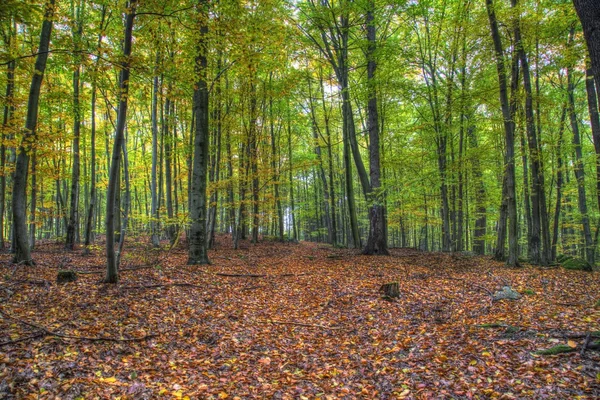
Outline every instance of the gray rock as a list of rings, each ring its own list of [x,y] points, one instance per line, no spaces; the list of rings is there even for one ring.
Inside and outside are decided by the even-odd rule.
[[[521,294],[514,290],[508,286],[504,286],[501,291],[498,291],[494,293],[493,298],[494,301],[503,300],[501,299],[516,300],[520,298],[521,298]]]

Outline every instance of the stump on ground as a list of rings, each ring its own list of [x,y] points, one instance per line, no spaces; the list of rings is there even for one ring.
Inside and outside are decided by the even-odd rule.
[[[399,286],[398,282],[389,282],[391,283],[386,283],[381,286],[380,289],[384,294],[385,297],[392,298],[398,298],[400,293],[399,292]]]
[[[57,276],[56,280],[58,284],[66,283],[69,282],[73,282],[77,280],[77,275],[75,271],[69,270],[59,270]]]

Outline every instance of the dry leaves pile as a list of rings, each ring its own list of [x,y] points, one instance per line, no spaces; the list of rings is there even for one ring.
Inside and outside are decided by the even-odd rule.
[[[88,257],[79,252],[65,253],[59,244],[40,244],[35,254],[36,268],[10,265],[6,254],[0,271],[0,398],[112,398],[130,399],[159,398],[489,398],[600,398],[600,352],[584,348],[600,329],[600,311],[593,306],[600,298],[600,274],[528,267],[514,270],[485,258],[395,249],[389,257],[365,257],[354,251],[310,243],[293,244],[265,243],[233,251],[225,237],[219,239],[218,249],[210,252],[212,266],[185,266],[187,257],[184,247],[157,254],[143,245],[128,248],[119,285],[102,285],[103,249],[96,247]],[[490,294],[507,285],[524,295],[517,301],[493,301]],[[55,280],[59,268],[86,272],[76,282],[58,285]],[[400,283],[400,299],[385,300],[378,291],[381,284],[396,281]],[[559,344],[572,347],[574,352],[543,357],[533,352]]]

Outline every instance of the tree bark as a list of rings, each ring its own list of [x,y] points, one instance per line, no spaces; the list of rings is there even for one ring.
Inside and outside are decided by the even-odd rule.
[[[55,0],[48,0],[45,6],[44,19],[40,36],[39,46],[29,93],[26,123],[16,162],[13,184],[13,196],[12,200],[13,216],[13,231],[15,246],[14,262],[29,265],[33,264],[27,232],[26,215],[26,209],[27,203],[26,199],[27,179],[29,166],[30,154],[36,138],[36,132],[40,91],[49,52],[49,45],[54,13]]]
[[[504,122],[505,140],[505,164],[503,196],[503,206],[506,201],[506,218],[508,222],[509,250],[508,256],[506,262],[508,266],[518,266],[518,240],[516,196],[515,183],[515,164],[514,141],[514,121],[508,96],[504,55],[502,43],[494,8],[493,0],[486,0],[486,5],[496,57],[496,64],[499,83],[499,93],[502,112]],[[504,249],[497,245],[496,252],[496,258],[504,255]],[[512,84],[517,81],[515,74],[516,68],[513,68]],[[498,243],[504,246],[504,240],[499,237]],[[517,63],[513,59],[513,66]]]
[[[195,116],[195,131],[193,167],[190,196],[190,211],[191,221],[188,256],[188,264],[208,264],[206,221],[206,201],[207,171],[209,151],[208,147],[209,123],[208,119],[209,107],[209,95],[206,79],[207,59],[208,9],[209,4],[207,0],[198,0],[196,7],[200,35],[197,44],[197,54],[195,62],[195,73],[198,78],[194,87],[194,93],[193,104]]]
[[[584,36],[586,41],[591,63],[591,69],[595,82],[597,91],[600,90],[600,3],[596,0],[573,0],[574,5],[582,25]]]
[[[105,283],[116,283],[118,280],[118,266],[119,256],[115,251],[115,230],[120,228],[120,226],[115,226],[115,217],[118,191],[120,192],[119,182],[121,155],[125,140],[124,133],[126,124],[128,99],[132,44],[133,34],[133,29],[137,0],[130,0],[128,4],[125,25],[123,47],[123,61],[120,66],[119,89],[119,101],[117,115],[117,121],[113,146],[112,153],[107,191],[106,212],[106,245],[107,271],[104,280]]]
[[[381,186],[380,153],[378,112],[375,77],[376,79],[377,62],[375,58],[376,44],[376,27],[374,19],[374,13],[375,5],[373,0],[368,0],[367,5],[366,19],[367,43],[367,86],[368,90],[367,119],[367,129],[369,133],[369,153],[370,183],[367,197],[370,203],[369,216],[369,233],[366,245],[362,252],[366,255],[389,255],[387,240],[385,201],[385,193]]]
[[[72,31],[72,35],[74,46],[75,68],[73,74],[73,120],[72,167],[71,190],[69,222],[66,235],[65,248],[69,250],[74,250],[76,239],[76,232],[79,221],[79,189],[80,167],[80,131],[81,125],[80,88],[80,81],[81,65],[79,51],[83,28],[83,24],[82,15],[85,2],[81,2],[73,12],[75,27]]]
[[[584,168],[579,129],[575,107],[574,90],[574,86],[571,67],[567,67],[569,114],[573,136],[572,142],[575,148],[574,172],[577,184],[578,196],[578,206],[581,217],[581,222],[583,230],[586,260],[592,265],[594,265],[595,251],[591,231],[587,206],[587,202],[585,186]],[[574,33],[572,29],[571,35]]]

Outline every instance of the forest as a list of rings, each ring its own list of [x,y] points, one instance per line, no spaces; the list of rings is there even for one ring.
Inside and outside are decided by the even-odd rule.
[[[600,4],[594,0],[4,0],[0,5],[0,106],[3,112],[0,141],[0,398],[595,398],[600,395],[600,282],[598,271],[600,221]]]

